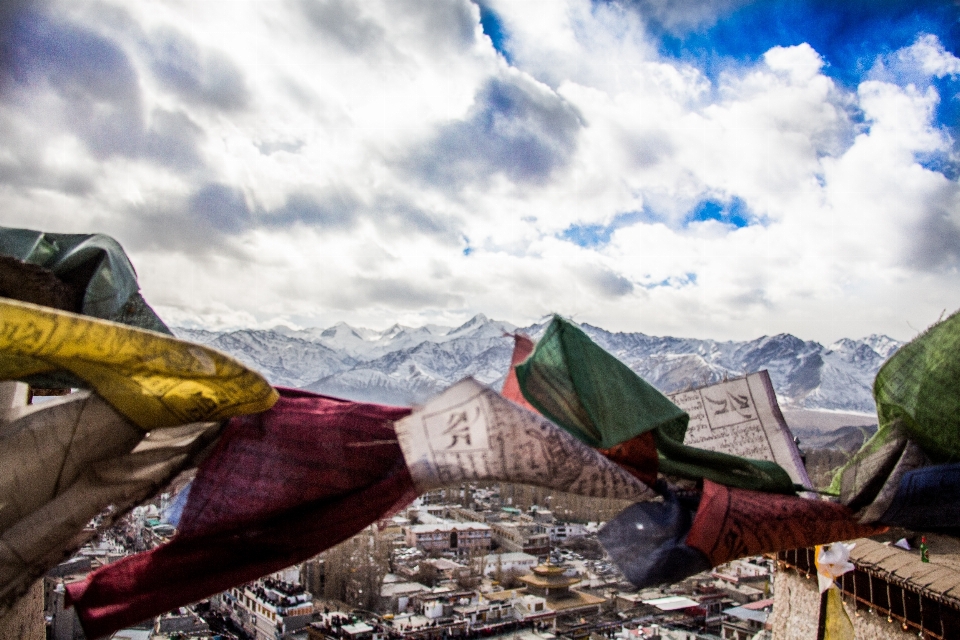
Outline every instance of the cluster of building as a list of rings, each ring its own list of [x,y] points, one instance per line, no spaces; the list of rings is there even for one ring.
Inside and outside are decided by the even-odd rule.
[[[764,633],[763,621],[769,613],[773,561],[737,562],[722,571],[698,576],[668,590],[638,593],[604,556],[595,542],[597,523],[558,522],[549,510],[533,507],[524,512],[510,505],[497,505],[488,493],[483,500],[473,498],[471,508],[446,503],[442,495],[431,494],[403,513],[379,524],[380,534],[389,538],[393,547],[389,573],[383,578],[378,620],[367,620],[372,637],[411,638],[480,637],[524,633],[579,639],[594,635],[632,639],[647,638],[742,637],[749,630],[751,638]],[[309,570],[315,591],[323,590],[317,558]],[[596,554],[579,553],[572,548],[590,549],[592,539]]]
[[[379,583],[377,606],[360,611],[343,602],[323,600],[327,556],[322,554],[310,561],[122,631],[114,637],[140,640],[226,638],[266,640],[323,638],[327,640],[422,640],[520,635],[530,640],[560,636],[577,640],[593,635],[629,640],[658,637],[665,639],[673,632],[701,633],[710,625],[720,632],[721,608],[733,608],[759,601],[770,591],[742,585],[710,589],[698,583],[679,587],[679,592],[637,594],[600,551],[579,553],[570,541],[579,540],[588,550],[598,528],[597,523],[558,522],[549,510],[534,507],[524,511],[497,502],[495,490],[478,490],[481,499],[470,499],[471,509],[445,500],[443,494],[427,496],[400,515],[377,524],[376,535],[390,546],[389,563]],[[58,567],[45,580],[46,635],[53,640],[80,640],[84,636],[73,612],[63,606],[63,583],[79,579],[99,566],[166,541],[175,529],[163,520],[164,500],[160,504],[140,507],[92,545]],[[759,581],[770,578],[759,565],[751,565]]]
[[[409,517],[395,517],[391,524],[403,528],[406,545],[433,552],[448,553],[463,557],[479,549],[486,551],[496,547],[503,552],[520,552],[535,556],[547,556],[552,546],[597,532],[597,524],[557,522],[549,510],[533,507],[528,514],[512,507],[489,508],[482,511],[437,503],[419,505]]]
[[[114,637],[130,640],[215,639],[276,640],[439,640],[510,636],[523,640],[552,638],[630,640],[753,640],[805,638],[818,618],[812,550],[795,550],[774,556],[739,560],[664,588],[636,591],[604,556],[595,543],[596,523],[558,522],[549,510],[533,507],[524,512],[509,505],[498,507],[487,489],[486,501],[471,500],[471,509],[432,494],[399,515],[378,524],[373,534],[390,548],[388,564],[379,575],[377,605],[360,610],[342,601],[323,600],[328,557],[323,554],[305,563],[117,633]],[[851,558],[858,567],[839,582],[858,628],[871,624],[870,637],[897,638],[920,634],[928,638],[960,637],[960,549],[947,548],[952,538],[944,538],[932,563],[920,566],[906,549],[876,541],[862,541]],[[159,543],[173,533],[158,507],[139,507],[118,526],[51,572],[44,581],[46,639],[79,640],[84,637],[72,611],[64,608],[62,585],[125,555]]]

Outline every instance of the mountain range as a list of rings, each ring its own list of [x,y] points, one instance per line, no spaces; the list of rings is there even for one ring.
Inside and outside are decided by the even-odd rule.
[[[431,325],[416,328],[396,325],[380,332],[339,323],[327,328],[291,329],[283,326],[265,330],[248,329],[220,332],[189,328],[173,328],[179,337],[218,348],[261,372],[274,385],[296,387],[353,400],[402,405],[415,405],[468,375],[499,389],[508,370],[515,331],[537,338],[545,329],[550,317],[524,328],[506,322],[491,320],[481,314],[454,328]],[[768,370],[782,406],[787,408],[869,413],[875,411],[870,387],[879,367],[902,343],[884,335],[873,335],[859,339],[843,339],[826,346],[785,333],[741,342],[651,336],[641,333],[615,333],[587,324],[579,325],[591,338],[664,393],[711,383],[763,369]]]

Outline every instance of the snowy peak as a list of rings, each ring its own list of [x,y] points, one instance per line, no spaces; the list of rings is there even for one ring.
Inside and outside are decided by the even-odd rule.
[[[264,373],[273,384],[301,387],[349,399],[407,405],[418,403],[468,375],[499,389],[508,370],[514,341],[508,335],[518,331],[535,339],[541,336],[552,316],[523,328],[478,314],[456,328],[433,325],[414,328],[396,324],[383,331],[356,328],[342,322],[329,327],[296,330],[281,326],[267,331],[249,330],[221,333],[196,329],[174,329],[179,337],[219,348]],[[879,366],[903,344],[881,334],[859,339],[840,339],[827,347],[789,334],[766,336],[743,342],[705,340],[651,336],[640,333],[614,333],[584,323],[581,328],[600,345],[665,394],[767,369],[780,401],[786,407],[873,412],[872,383]]]
[[[869,346],[885,360],[890,358],[897,349],[904,344],[885,335],[871,334],[860,341]]]
[[[476,315],[462,325],[450,331],[448,335],[458,334],[461,335],[470,332],[487,323],[490,320],[483,314],[481,313]]]
[[[263,373],[273,385],[299,387],[315,379],[320,375],[328,375],[352,368],[357,361],[344,351],[329,348],[312,340],[306,340],[296,336],[297,331],[290,335],[273,330],[242,330],[222,333],[175,329],[176,335],[203,343],[232,355],[245,364]]]
[[[407,328],[402,326],[398,324],[394,324],[394,325],[387,329],[378,336],[377,340],[388,340],[392,339],[401,334],[404,333]]]
[[[340,322],[335,325],[324,330],[320,333],[320,337],[331,340],[350,341],[363,341],[365,338],[360,332],[344,322]]]

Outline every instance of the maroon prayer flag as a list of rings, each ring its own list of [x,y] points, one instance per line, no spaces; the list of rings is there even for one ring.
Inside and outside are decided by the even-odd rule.
[[[851,510],[842,504],[826,501],[726,487],[704,479],[703,495],[685,544],[704,552],[713,567],[737,558],[769,552],[805,547],[871,536],[886,530],[883,526],[863,525],[857,522]]]
[[[182,516],[178,532],[170,542],[148,552],[130,556],[94,572],[86,580],[67,585],[68,594],[89,637],[97,637],[300,562],[352,536],[380,518],[404,506],[417,496],[391,423],[411,413],[409,409],[345,401],[297,390],[280,389],[281,399],[267,412],[231,419],[210,457],[200,467]]]

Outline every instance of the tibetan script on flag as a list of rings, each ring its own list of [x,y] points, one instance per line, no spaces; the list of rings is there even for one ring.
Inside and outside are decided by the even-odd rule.
[[[668,397],[691,416],[683,444],[703,449],[733,454],[748,458],[775,462],[785,469],[794,482],[809,487],[810,481],[791,433],[781,412],[767,370],[704,387],[672,394]]]
[[[538,414],[522,408],[469,377],[448,389],[394,425],[404,457],[418,488],[424,490],[470,481],[506,481],[538,485],[586,496],[620,498],[638,500],[656,497],[652,490],[626,471]]]

